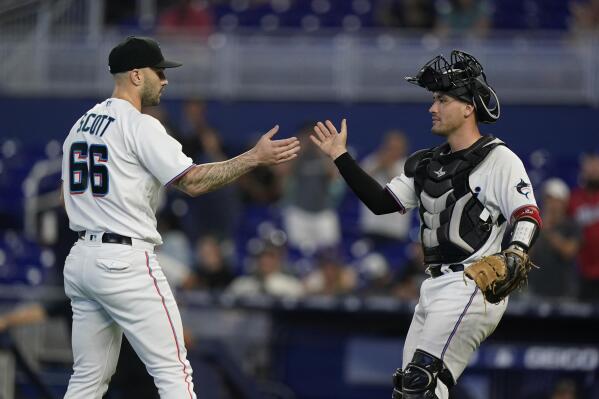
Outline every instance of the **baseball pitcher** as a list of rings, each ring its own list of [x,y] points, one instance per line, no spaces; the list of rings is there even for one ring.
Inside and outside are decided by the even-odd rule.
[[[165,68],[180,67],[180,63],[165,60],[157,42],[150,38],[130,37],[112,49],[108,62],[115,84],[112,97],[96,105],[77,120],[63,144],[62,178],[64,202],[72,229],[78,232],[79,238],[66,260],[64,271],[65,291],[71,302],[73,313],[72,340],[74,367],[65,398],[102,398],[116,367],[123,332],[153,378],[161,398],[195,398],[191,369],[184,344],[181,318],[173,295],[154,252],[155,246],[161,244],[155,215],[159,190],[171,185],[194,197],[226,185],[258,165],[272,165],[293,159],[300,148],[296,137],[273,141],[278,125],[263,135],[252,149],[234,158],[221,162],[196,165],[181,150],[182,146],[169,135],[158,120],[140,112],[142,107],[157,105],[167,84]]]

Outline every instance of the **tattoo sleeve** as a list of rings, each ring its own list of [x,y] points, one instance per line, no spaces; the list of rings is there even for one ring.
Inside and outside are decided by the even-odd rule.
[[[197,165],[175,182],[176,187],[190,195],[195,196],[215,190],[224,186],[232,182],[258,165],[257,161],[250,150],[234,158],[224,161]]]

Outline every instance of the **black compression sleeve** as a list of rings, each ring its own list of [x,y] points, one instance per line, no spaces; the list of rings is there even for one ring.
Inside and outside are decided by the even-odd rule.
[[[402,208],[389,192],[363,170],[351,156],[347,152],[336,158],[334,162],[342,176],[350,187],[362,202],[374,213],[378,215],[392,213],[403,210]]]

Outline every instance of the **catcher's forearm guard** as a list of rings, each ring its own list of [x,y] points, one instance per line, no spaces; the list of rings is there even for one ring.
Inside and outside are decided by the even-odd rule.
[[[524,251],[527,252],[533,245],[537,238],[542,225],[542,222],[538,208],[532,205],[519,208],[512,214],[511,221],[513,228],[510,246],[516,245]]]
[[[537,239],[539,231],[539,226],[535,223],[531,221],[527,220],[521,220],[516,222],[513,229],[512,237],[510,242],[510,246],[517,246],[527,253]]]

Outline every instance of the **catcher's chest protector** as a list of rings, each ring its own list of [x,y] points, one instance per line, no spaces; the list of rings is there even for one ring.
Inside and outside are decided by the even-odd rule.
[[[414,172],[415,189],[420,201],[419,211],[421,222],[421,240],[424,251],[424,260],[426,264],[459,263],[481,248],[490,236],[493,224],[499,225],[505,221],[502,217],[494,222],[489,212],[477,198],[478,192],[473,192],[469,185],[469,175],[485,158],[493,148],[505,144],[491,136],[484,136],[466,150],[450,153],[449,143],[414,155],[419,157]]]

